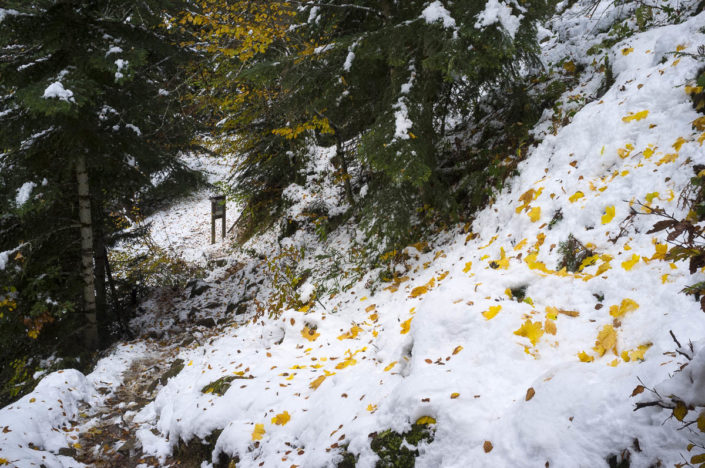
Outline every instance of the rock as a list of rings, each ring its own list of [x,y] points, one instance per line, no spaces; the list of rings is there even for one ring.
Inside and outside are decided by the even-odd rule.
[[[237,306],[237,304],[232,302],[229,302],[226,307],[226,314],[229,314],[235,310]]]
[[[193,280],[186,285],[191,284],[189,298],[193,298],[198,296],[202,294],[206,291],[210,289],[210,286],[202,280],[197,280],[192,283]]]
[[[156,389],[159,384],[166,385],[169,379],[176,376],[183,370],[184,366],[184,361],[181,359],[176,359],[171,365],[169,369],[158,379],[152,382],[148,389],[150,393]]]
[[[185,347],[189,345],[195,341],[196,340],[192,337],[191,336],[187,337],[182,341],[180,345],[181,347]]]
[[[65,456],[73,458],[77,456],[77,451],[75,448],[71,447],[63,447],[58,450],[58,454],[62,456]]]
[[[216,323],[214,319],[210,317],[206,318],[200,319],[194,323],[198,326],[202,326],[208,328],[212,328],[216,326]]]
[[[248,303],[240,303],[237,308],[235,315],[241,315],[246,313],[248,309],[247,304]]]
[[[204,307],[207,309],[213,309],[218,307],[222,304],[221,303],[214,301],[209,303]]]

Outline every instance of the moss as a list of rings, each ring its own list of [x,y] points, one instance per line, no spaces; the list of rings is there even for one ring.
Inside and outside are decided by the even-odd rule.
[[[429,444],[433,439],[433,432],[428,425],[414,424],[409,431],[401,434],[390,430],[387,430],[373,436],[371,444],[371,448],[380,458],[376,465],[377,468],[406,468],[415,466],[415,460],[419,453],[417,448],[412,449],[408,446],[417,447],[420,442],[424,441]]]
[[[222,432],[222,428],[214,431],[204,439],[194,438],[186,442],[180,441],[174,451],[174,458],[179,466],[201,466],[202,461],[211,461],[213,452],[217,441]],[[224,453],[220,453],[217,459],[212,461],[214,468],[228,468],[235,467],[239,461],[239,457],[230,457]]]
[[[219,396],[223,396],[227,391],[230,387],[233,381],[239,379],[251,379],[251,376],[237,376],[226,376],[219,379],[208,384],[201,389],[201,393],[210,393],[215,394]]]

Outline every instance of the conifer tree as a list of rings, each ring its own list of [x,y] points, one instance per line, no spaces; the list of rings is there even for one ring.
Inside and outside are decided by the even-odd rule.
[[[41,329],[54,320],[82,328],[81,340],[89,349],[99,345],[95,313],[95,288],[102,278],[93,279],[95,247],[109,241],[103,237],[116,229],[107,222],[109,210],[131,204],[160,185],[188,173],[178,154],[190,147],[194,128],[188,112],[180,106],[179,95],[183,79],[183,66],[192,56],[175,44],[173,33],[162,26],[168,19],[167,13],[184,7],[180,2],[157,0],[21,0],[8,3],[0,28],[0,178],[0,251],[6,254],[0,268],[6,290],[0,292],[0,298],[11,298],[16,305],[12,314],[0,315],[0,328],[36,339]],[[7,341],[1,340],[3,358],[16,354],[16,348],[5,354]],[[77,341],[75,334],[62,340]],[[15,336],[15,341],[32,344]]]

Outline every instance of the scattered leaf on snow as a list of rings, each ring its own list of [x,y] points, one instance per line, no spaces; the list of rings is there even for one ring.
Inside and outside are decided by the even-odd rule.
[[[463,273],[467,273],[471,270],[472,266],[472,262],[471,261],[466,263],[463,269]]]
[[[256,424],[254,430],[252,434],[252,440],[255,441],[261,440],[265,432],[264,425],[262,424]]]
[[[459,345],[455,347],[452,353],[453,355],[457,355],[459,352],[463,350],[463,347]]]
[[[535,391],[533,387],[529,387],[529,388],[526,393],[525,400],[525,401],[529,401],[530,400],[534,397],[535,393]]]
[[[580,199],[584,197],[584,193],[580,191],[578,191],[573,194],[573,195],[569,197],[569,201],[572,203],[573,203]]]
[[[301,332],[301,335],[306,339],[310,341],[314,341],[321,335],[314,329],[312,329],[307,326],[305,326]]]
[[[636,386],[631,394],[631,397],[633,397],[639,394],[643,393],[643,392],[645,389],[645,387],[641,385]]]
[[[483,312],[482,313],[486,320],[490,320],[496,316],[498,314],[502,307],[501,305],[497,305],[495,306],[490,306],[488,310]]]
[[[290,414],[286,411],[283,411],[285,412],[276,415],[271,421],[273,424],[280,425],[282,426],[287,424],[291,418]]]
[[[582,351],[578,353],[578,357],[581,362],[590,362],[594,361],[594,357],[589,355],[584,351]]]
[[[403,322],[400,324],[401,328],[401,330],[400,334],[405,334],[409,332],[410,328],[411,321],[413,320],[413,317],[412,317],[407,320]]]
[[[536,222],[540,219],[541,213],[541,208],[539,207],[533,207],[528,213],[529,218],[532,222]]]
[[[599,332],[593,350],[597,352],[599,356],[603,356],[606,351],[612,350],[616,355],[617,334],[613,326],[608,324],[603,327]]]
[[[453,399],[457,399],[460,395],[459,393],[455,392],[453,393],[451,393],[450,398]]]
[[[527,319],[522,325],[519,329],[513,332],[516,335],[528,338],[531,343],[534,347],[540,338],[544,333],[541,322],[532,322]]]
[[[602,224],[606,224],[610,223],[615,216],[616,212],[615,207],[613,206],[609,206],[605,208],[605,213],[602,217],[601,220]]]
[[[554,321],[549,319],[546,319],[544,325],[545,332],[552,335],[556,335],[557,331],[556,325]]]
[[[682,137],[678,137],[677,139],[672,146],[676,151],[680,151],[681,148],[683,144],[687,142],[687,140],[686,139]]]
[[[639,255],[633,254],[632,254],[631,258],[621,263],[623,269],[627,271],[629,271],[639,262],[641,258]]]
[[[485,441],[483,444],[483,449],[485,453],[490,453],[488,452],[492,451],[493,447],[492,443],[489,441]]]
[[[314,389],[314,390],[318,388],[326,378],[325,374],[315,379],[309,384],[309,388]]]
[[[631,299],[627,298],[622,300],[620,306],[614,305],[610,307],[610,315],[616,318],[623,317],[626,313],[634,311],[639,308],[639,304]]]
[[[626,56],[627,55],[628,55],[634,51],[634,48],[632,47],[626,48],[626,47],[621,50],[622,55]]]
[[[644,110],[636,113],[631,114],[622,118],[623,122],[627,123],[633,121],[639,121],[647,117],[649,113],[649,111],[648,110]]]
[[[352,339],[356,338],[359,333],[363,331],[363,329],[356,325],[352,325],[354,326],[347,332],[337,337],[340,340],[348,339]]]
[[[392,362],[384,368],[384,371],[389,371],[396,365],[398,361],[394,361]]]

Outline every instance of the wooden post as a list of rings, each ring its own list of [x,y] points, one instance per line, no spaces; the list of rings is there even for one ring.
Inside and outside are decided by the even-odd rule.
[[[222,238],[225,239],[226,233],[226,200],[224,195],[220,195],[211,197],[210,196],[211,204],[211,244],[214,244],[216,236],[215,233],[215,229],[216,219],[222,219]]]

